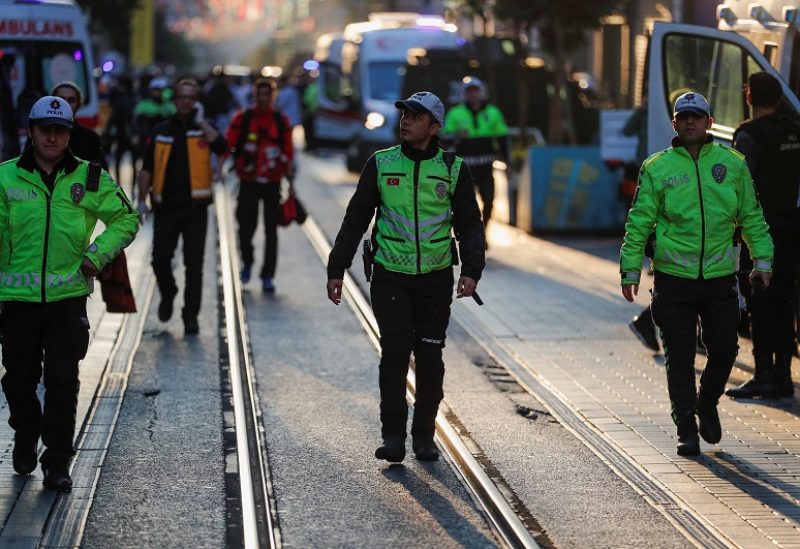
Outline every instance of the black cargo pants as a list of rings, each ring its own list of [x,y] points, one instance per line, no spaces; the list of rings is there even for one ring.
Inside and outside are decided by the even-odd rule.
[[[185,271],[184,307],[182,313],[183,319],[196,319],[200,311],[202,292],[202,275],[208,218],[207,205],[177,209],[165,208],[161,206],[154,207],[154,216],[152,265],[162,299],[174,297],[178,290],[173,272],[172,261],[180,236],[183,241],[183,259]]]
[[[380,330],[381,360],[379,365],[380,411],[383,437],[405,436],[408,411],[405,395],[407,371],[412,350],[415,358],[416,400],[411,432],[414,437],[433,437],[438,406],[443,396],[444,365],[441,355],[449,322],[454,280],[451,268],[420,275],[411,275],[386,271],[381,265],[376,265],[370,289],[373,310]]]
[[[495,186],[493,172],[493,166],[490,162],[489,164],[470,165],[470,170],[482,202],[482,219],[486,227],[492,215],[495,190]]]
[[[278,234],[277,227],[280,210],[281,187],[280,182],[274,182],[263,184],[245,181],[241,181],[235,214],[238,224],[238,233],[243,265],[248,267],[252,265],[254,260],[254,251],[252,240],[258,224],[259,206],[263,202],[265,239],[264,246],[264,257],[260,277],[274,277],[276,269],[278,245]]]
[[[739,312],[736,278],[733,274],[717,278],[692,280],[656,272],[651,306],[654,322],[660,330],[665,351],[668,387],[673,421],[677,424],[693,415],[699,399],[703,402],[716,404],[723,393],[738,351],[738,338],[737,331]],[[699,394],[696,387],[694,366],[697,342],[697,321],[699,317],[701,323],[702,339],[707,351],[707,363],[701,375]]]
[[[797,222],[770,219],[770,231],[774,244],[774,257],[770,285],[764,290],[753,293],[747,277],[753,265],[746,246],[742,245],[742,252],[740,272],[740,283],[751,318],[751,330],[754,355],[769,357],[769,363],[773,361],[773,354],[792,355],[796,347],[795,337],[794,298],[800,254],[797,243],[800,238],[800,228]]]
[[[79,362],[87,353],[89,338],[89,324],[86,312],[86,296],[45,303],[5,302],[0,317],[0,335],[2,339],[2,362],[6,372],[2,379],[2,388],[9,406],[9,423],[19,440],[38,440],[40,435],[46,448],[40,460],[44,465],[53,466],[67,465],[75,452],[73,447],[79,386]],[[45,394],[43,413],[37,394],[37,388],[43,372]]]

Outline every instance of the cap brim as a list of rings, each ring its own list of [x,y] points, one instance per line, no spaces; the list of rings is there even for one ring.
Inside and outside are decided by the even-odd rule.
[[[437,123],[442,124],[443,122],[433,113],[423,105],[417,101],[409,100],[399,100],[395,102],[395,107],[398,109],[407,109],[417,114],[425,113],[430,114]]]
[[[676,115],[681,113],[684,112],[691,112],[705,116],[710,116],[710,114],[704,110],[700,108],[694,107],[685,107],[680,109],[675,112]]]
[[[410,100],[399,100],[395,102],[396,108],[401,109],[407,109],[413,112],[418,114],[423,113],[427,113],[432,114],[425,106],[420,103],[416,101]]]
[[[73,126],[73,122],[61,118],[53,117],[49,117],[45,118],[33,119],[30,122],[38,126],[43,126],[58,125],[66,127],[71,129]]]

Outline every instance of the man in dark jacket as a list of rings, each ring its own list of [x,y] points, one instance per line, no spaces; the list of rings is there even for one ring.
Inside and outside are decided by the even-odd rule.
[[[186,334],[199,333],[198,315],[200,310],[202,290],[202,272],[207,224],[207,208],[212,198],[212,170],[210,153],[223,154],[228,150],[225,140],[214,127],[204,120],[198,106],[199,87],[195,81],[187,79],[179,82],[174,97],[178,113],[156,127],[146,150],[142,169],[139,175],[138,209],[141,215],[147,214],[146,198],[150,192],[154,218],[152,264],[161,296],[158,312],[159,321],[166,322],[172,317],[174,299],[178,290],[172,270],[172,260],[179,237],[183,237],[183,253],[186,281],[184,296],[183,320]]]
[[[79,158],[98,163],[107,171],[108,165],[102,147],[100,136],[93,130],[79,123],[76,116],[74,120],[69,142],[69,148],[72,153]],[[83,93],[78,85],[70,81],[62,81],[53,87],[50,95],[62,98],[68,103],[76,115],[83,105]]]
[[[344,271],[350,266],[360,239],[375,215],[376,221],[372,236],[374,271],[371,282],[371,302],[381,335],[381,359],[379,368],[380,404],[383,444],[375,453],[376,458],[396,463],[404,460],[407,416],[405,384],[410,355],[413,350],[416,366],[416,400],[412,425],[413,450],[418,460],[433,461],[440,456],[434,441],[435,417],[441,400],[444,369],[442,355],[449,318],[454,279],[452,268],[458,258],[453,233],[460,244],[462,267],[457,286],[457,297],[472,297],[485,264],[484,231],[469,169],[462,159],[439,148],[438,135],[444,120],[444,107],[440,99],[430,92],[419,92],[395,104],[402,112],[400,131],[402,144],[374,153],[364,168],[329,257],[327,290],[328,298],[337,306],[341,300]]]
[[[775,248],[772,280],[769,287],[750,286],[746,277],[740,276],[740,282],[751,318],[751,329],[755,367],[755,377],[740,386],[728,390],[726,394],[735,398],[770,397],[790,397],[795,392],[791,377],[792,356],[796,346],[794,335],[794,317],[792,303],[796,282],[799,254],[797,244],[800,237],[800,217],[798,213],[798,186],[800,182],[800,124],[778,113],[783,94],[780,82],[768,73],[758,72],[749,76],[747,99],[753,110],[753,118],[743,123],[734,133],[734,147],[744,154],[758,194]],[[743,246],[742,267],[746,269],[752,264],[747,248]]]

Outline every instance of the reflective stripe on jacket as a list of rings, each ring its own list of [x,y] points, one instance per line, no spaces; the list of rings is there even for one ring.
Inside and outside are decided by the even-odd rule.
[[[97,191],[88,191],[86,187],[89,162],[70,157],[58,173],[51,193],[36,169],[23,167],[32,163],[30,149],[23,156],[0,164],[0,301],[51,302],[90,294],[90,287],[80,269],[85,256],[99,269],[105,267],[125,247],[132,242],[138,229],[137,215],[124,192],[104,170],[101,174]],[[102,220],[107,227],[94,241],[90,242],[97,220]]]
[[[452,211],[451,198],[454,191],[456,180],[451,174],[458,174],[461,167],[461,159],[456,156],[449,170],[444,160],[443,151],[439,150],[431,160],[414,161],[402,154],[400,145],[375,153],[377,168],[377,181],[381,202],[376,224],[375,238],[377,243],[375,261],[391,271],[412,274],[427,273],[449,267],[453,264],[451,237],[452,221]]]
[[[462,103],[451,109],[447,114],[442,132],[448,136],[452,136],[456,142],[456,152],[470,166],[491,164],[504,147],[498,140],[505,139],[508,133],[508,128],[501,112],[496,106],[487,103],[478,112],[473,112],[466,104]],[[458,135],[465,132],[465,138]]]
[[[638,189],[626,223],[620,262],[623,284],[638,284],[646,243],[651,233],[655,232],[653,267],[655,271],[691,279],[720,277],[734,273],[736,260],[733,236],[736,226],[742,226],[742,235],[750,250],[757,270],[771,272],[773,244],[743,155],[729,147],[709,142],[702,146],[696,162],[676,138],[671,148],[653,155],[644,162],[640,172]]]
[[[211,195],[212,175],[210,150],[209,144],[202,130],[198,129],[188,129],[185,133],[189,169],[191,192],[192,199],[209,199]],[[175,137],[168,135],[158,134],[154,136],[155,145],[154,149],[153,182],[153,198],[154,202],[160,202],[165,180],[166,171]]]

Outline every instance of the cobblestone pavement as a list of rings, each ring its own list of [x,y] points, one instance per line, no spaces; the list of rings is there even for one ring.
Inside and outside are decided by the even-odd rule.
[[[668,517],[676,511],[688,513],[727,542],[744,547],[771,545],[800,548],[800,445],[797,402],[793,399],[735,401],[724,396],[719,405],[724,437],[718,445],[702,444],[702,455],[694,460],[676,456],[677,435],[670,417],[663,354],[654,354],[639,343],[626,324],[647,302],[649,280],[644,282],[635,307],[620,295],[616,262],[527,235],[505,225],[491,225],[489,263],[479,289],[487,306],[480,309],[465,303],[456,307],[455,318],[468,326],[477,326],[496,348],[508,353],[556,399],[574,412],[580,425],[623,454],[628,464],[648,478],[652,493],[642,490],[657,505],[664,505]],[[750,340],[740,340],[739,360],[731,377],[731,384],[739,384],[753,373]],[[697,354],[698,374],[706,357]]]

